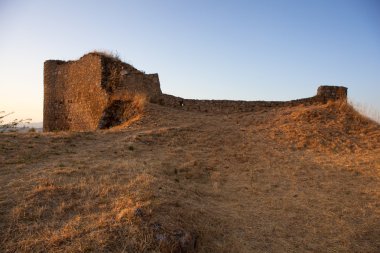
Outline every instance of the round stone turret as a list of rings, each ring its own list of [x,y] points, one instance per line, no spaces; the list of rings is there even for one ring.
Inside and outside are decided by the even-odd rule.
[[[347,88],[342,86],[320,86],[317,91],[317,96],[321,98],[325,101],[332,100],[347,100]]]

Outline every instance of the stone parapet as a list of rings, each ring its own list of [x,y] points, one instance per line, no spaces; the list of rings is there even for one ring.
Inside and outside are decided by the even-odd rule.
[[[264,108],[283,107],[287,106],[308,105],[323,103],[325,103],[332,100],[346,102],[347,96],[347,88],[334,86],[320,86],[316,95],[312,97],[288,101],[244,101],[222,100],[206,100],[184,99],[180,97],[164,94],[159,99],[158,103],[164,106],[174,107],[180,109],[188,111],[194,111],[218,113],[250,112]]]

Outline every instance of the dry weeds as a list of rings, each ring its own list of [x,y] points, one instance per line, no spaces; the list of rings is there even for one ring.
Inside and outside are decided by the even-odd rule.
[[[146,103],[144,112],[137,121],[123,128],[87,133],[8,133],[0,135],[0,252],[151,252],[168,251],[168,245],[160,245],[160,238],[167,238],[181,230],[197,236],[197,252],[380,252],[380,126],[361,116],[348,106],[336,104],[263,109],[250,113],[238,113],[229,115],[185,112]]]

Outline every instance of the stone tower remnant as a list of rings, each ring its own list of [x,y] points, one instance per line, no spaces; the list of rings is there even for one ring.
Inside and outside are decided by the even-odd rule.
[[[323,99],[325,102],[329,100],[346,100],[347,98],[347,88],[342,86],[320,86],[317,91],[317,96]]]
[[[158,98],[161,94],[160,84],[158,74],[146,74],[119,60],[101,53],[90,53],[85,55],[76,61],[70,61],[66,62],[57,60],[49,60],[44,63],[44,114],[43,127],[44,131],[69,130],[94,130],[100,128],[106,128],[109,124],[105,121],[113,111],[120,111],[127,106],[128,100],[120,100],[120,97],[128,97],[138,94],[144,94],[149,100],[153,101]]]

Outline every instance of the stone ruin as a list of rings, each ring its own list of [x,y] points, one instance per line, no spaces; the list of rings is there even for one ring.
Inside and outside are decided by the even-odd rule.
[[[347,99],[347,89],[346,87],[338,86],[320,86],[317,91],[317,97],[319,97],[324,101],[322,102],[326,102],[329,100],[342,100],[346,101]]]
[[[130,65],[108,55],[94,52],[85,55],[76,61],[47,60],[44,64],[44,98],[43,131],[52,131],[70,130],[75,131],[88,131],[113,127],[124,122],[137,113],[133,105],[133,96],[144,95],[149,102],[159,104],[163,106],[175,107],[181,110],[220,113],[247,112],[256,110],[263,107],[293,106],[303,104],[325,103],[330,100],[338,100],[347,101],[347,88],[339,86],[320,86],[315,97],[283,102],[253,101],[205,100],[185,99],[165,94],[161,90],[158,74],[146,74]]]
[[[112,57],[98,53],[90,53],[75,61],[70,61],[66,62],[57,60],[49,60],[44,63],[44,112],[43,127],[44,131],[67,130],[92,130],[106,128],[122,123],[125,110],[130,107],[131,101],[130,97],[136,94],[144,94],[153,101],[162,95],[159,82],[158,74],[146,74],[125,63]]]

